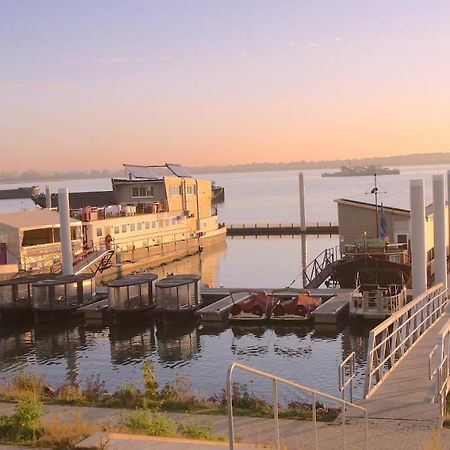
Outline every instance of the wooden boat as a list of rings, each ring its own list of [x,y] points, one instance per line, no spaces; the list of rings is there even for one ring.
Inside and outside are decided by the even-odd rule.
[[[23,321],[31,321],[33,317],[32,298],[32,284],[44,279],[54,278],[56,276],[52,274],[41,274],[39,275],[27,276],[5,280],[0,282],[0,322]]]
[[[109,313],[113,321],[117,322],[142,320],[148,317],[156,306],[155,299],[155,282],[158,277],[152,273],[144,273],[136,275],[130,276],[118,279],[107,284]]]
[[[322,304],[322,299],[319,297],[312,296],[308,293],[300,293],[302,294],[292,296],[287,299],[285,296],[275,297],[275,301],[270,320],[278,322],[285,321],[293,322],[300,321],[307,321],[311,319],[311,314],[316,308]]]
[[[233,322],[262,322],[270,319],[273,303],[273,297],[268,295],[264,292],[260,292],[258,293],[254,293],[248,298],[242,301],[233,304],[230,310],[229,320]]]
[[[80,274],[76,275],[61,276],[50,280],[42,280],[33,284],[33,309],[34,317],[36,322],[61,320],[73,317],[82,306],[101,300],[103,297],[96,294],[95,287],[95,274]]]

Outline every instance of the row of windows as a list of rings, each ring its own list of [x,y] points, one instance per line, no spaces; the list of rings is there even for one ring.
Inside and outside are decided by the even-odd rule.
[[[182,186],[170,186],[169,191],[170,194],[173,195],[182,195]],[[192,185],[193,186],[186,186],[186,193],[189,195],[195,195],[196,193],[196,186]]]
[[[132,187],[132,197],[136,198],[141,197],[153,197],[154,195],[154,191],[153,186],[141,186],[139,187]]]
[[[151,228],[158,228],[158,226],[168,226],[172,225],[181,224],[182,222],[181,218],[174,218],[168,219],[160,220],[158,225],[158,221],[151,221],[141,222],[129,224],[115,225],[113,228],[113,233],[116,234],[138,231],[147,230]],[[97,228],[96,233],[98,237],[103,237],[103,228]]]

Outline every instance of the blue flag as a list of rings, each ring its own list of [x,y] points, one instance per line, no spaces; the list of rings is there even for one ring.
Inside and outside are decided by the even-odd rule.
[[[380,227],[381,237],[384,238],[387,236],[387,223],[385,214],[383,204],[381,204],[380,221]]]

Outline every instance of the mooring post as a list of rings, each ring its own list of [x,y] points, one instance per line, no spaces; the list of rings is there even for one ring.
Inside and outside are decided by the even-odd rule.
[[[69,194],[67,188],[60,188],[58,191],[58,205],[59,209],[60,231],[60,235],[62,258],[63,275],[73,275],[73,258],[71,242],[70,222],[69,205]]]
[[[427,289],[427,264],[426,241],[425,217],[424,183],[423,179],[414,179],[410,181],[411,227],[411,245],[412,267],[412,293],[414,298],[424,293]]]
[[[306,225],[305,204],[305,196],[304,177],[303,172],[299,172],[299,189],[300,211],[300,221],[301,231],[304,232],[306,231]]]
[[[46,185],[45,190],[45,196],[46,204],[46,208],[49,209],[52,207],[51,193],[51,189],[50,185]]]
[[[446,257],[447,245],[446,221],[445,204],[445,181],[444,176],[439,174],[440,175],[433,175],[433,203],[434,225],[434,246],[435,268],[435,279],[436,283],[443,283],[444,289],[447,288],[447,261]]]

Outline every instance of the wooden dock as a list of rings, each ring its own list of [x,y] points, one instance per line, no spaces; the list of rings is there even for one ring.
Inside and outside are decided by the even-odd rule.
[[[227,224],[226,227],[228,236],[271,236],[294,235],[335,235],[339,234],[338,226],[330,223],[328,224],[322,224],[308,225],[305,230],[301,228],[300,224],[295,223],[285,224],[280,223],[278,224],[268,224]]]
[[[240,292],[235,294],[227,296],[201,309],[197,313],[203,322],[221,322],[227,320],[229,315],[230,310],[233,305],[241,302],[249,298],[252,295],[248,292]]]
[[[85,319],[90,320],[100,320],[104,319],[107,313],[108,309],[108,299],[106,298],[94,303],[89,304],[78,309],[83,314]]]
[[[349,317],[349,309],[351,298],[353,291],[352,289],[340,289],[338,293],[320,306],[311,314],[313,314],[315,323],[320,324],[335,324]]]

